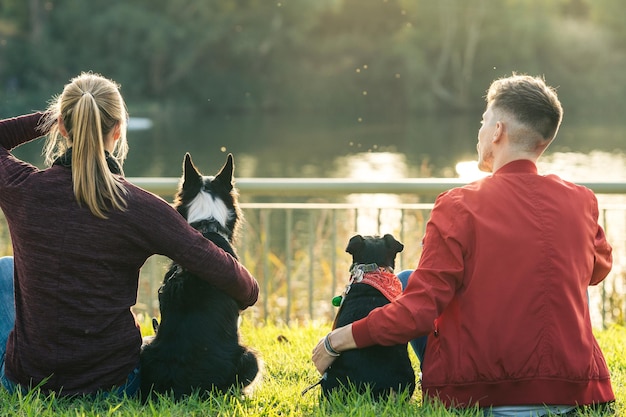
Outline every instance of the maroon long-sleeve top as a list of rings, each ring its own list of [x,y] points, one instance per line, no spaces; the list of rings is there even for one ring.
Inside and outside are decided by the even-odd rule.
[[[9,226],[14,251],[16,319],[15,327],[9,337],[5,362],[7,378],[25,386],[49,378],[42,388],[69,394],[89,393],[123,383],[128,375],[139,363],[141,336],[131,309],[136,301],[139,271],[147,258],[156,253],[167,256],[235,298],[243,309],[255,303],[258,296],[258,283],[243,266],[196,231],[164,200],[125,181],[127,207],[126,211],[109,211],[107,220],[95,217],[85,205],[79,206],[73,194],[71,168],[57,165],[42,170],[13,156],[9,150],[41,135],[36,128],[42,113],[0,120],[0,205]]]

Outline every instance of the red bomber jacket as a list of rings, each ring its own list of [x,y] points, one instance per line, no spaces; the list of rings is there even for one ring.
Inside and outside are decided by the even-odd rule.
[[[590,404],[614,400],[608,368],[592,332],[586,287],[600,283],[610,271],[612,264],[612,250],[598,221],[598,203],[590,189],[564,181],[555,175],[541,176],[532,160],[518,160],[504,166],[491,176],[465,186],[441,194],[437,199],[423,239],[423,253],[403,295],[387,306],[373,311],[368,317],[353,324],[353,335],[358,347],[404,343],[418,336],[429,335],[423,367],[423,389],[425,397],[438,398],[446,404],[454,407],[511,405]]]

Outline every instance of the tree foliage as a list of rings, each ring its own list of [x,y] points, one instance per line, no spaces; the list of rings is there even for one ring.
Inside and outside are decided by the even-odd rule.
[[[341,0],[89,0],[0,0],[0,110],[33,105],[57,92],[68,79],[82,71],[97,71],[121,83],[128,102],[186,102],[196,109],[221,111],[319,109],[365,112],[391,111],[400,114],[431,111],[467,111],[482,105],[479,99],[491,80],[515,72],[544,75],[549,83],[561,87],[563,100],[572,108],[586,111],[599,108],[617,113],[623,109],[626,32],[621,21],[624,9],[622,0]]]

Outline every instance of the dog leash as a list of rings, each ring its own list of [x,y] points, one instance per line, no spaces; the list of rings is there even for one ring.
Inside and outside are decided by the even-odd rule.
[[[361,282],[365,273],[377,271],[379,267],[376,263],[364,264],[360,264],[354,263],[349,270],[350,274],[350,280],[342,294],[337,296],[333,297],[332,301],[332,305],[336,307],[341,307],[344,299],[350,290],[352,284],[356,282]]]
[[[389,267],[379,267],[376,263],[366,264],[358,264],[354,263],[350,269],[350,279],[342,294],[332,298],[332,305],[340,308],[342,305],[353,284],[358,283],[365,283],[379,290],[390,302],[403,292],[401,284],[393,273],[393,269]]]
[[[324,373],[322,377],[315,383],[307,387],[301,392],[301,396],[305,396],[304,395],[327,379],[327,373]]]

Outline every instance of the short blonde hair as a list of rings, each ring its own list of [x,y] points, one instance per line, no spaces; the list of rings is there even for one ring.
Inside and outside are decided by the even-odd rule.
[[[90,73],[82,73],[70,81],[59,96],[52,100],[48,108],[42,129],[48,136],[43,153],[48,167],[71,147],[72,151],[72,177],[74,193],[79,205],[86,204],[95,216],[107,219],[106,212],[112,210],[124,210],[126,206],[125,196],[127,191],[119,176],[110,172],[105,155],[104,138],[119,124],[120,138],[116,142],[113,156],[121,166],[128,152],[126,132],[128,113],[117,83],[98,74]],[[68,136],[62,136],[57,120],[60,116]]]
[[[555,89],[547,85],[543,78],[526,75],[519,75],[514,73],[512,76],[499,79],[493,82],[488,90],[486,98],[488,107],[490,104],[493,109],[503,111],[516,119],[523,125],[539,134],[545,140],[552,140],[556,135],[563,117],[563,110]]]

